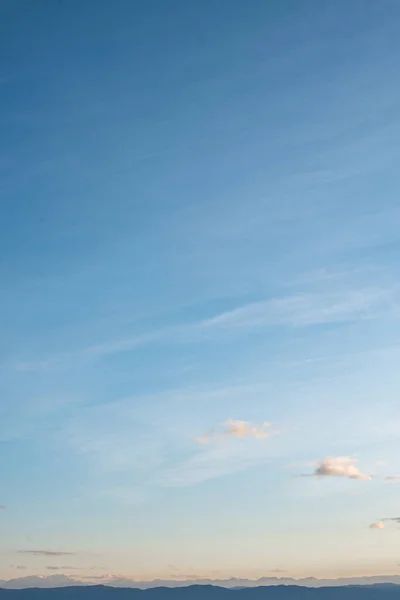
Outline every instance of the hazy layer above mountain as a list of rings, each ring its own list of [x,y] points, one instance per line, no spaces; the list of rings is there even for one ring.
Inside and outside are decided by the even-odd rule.
[[[97,582],[108,587],[148,589],[160,587],[180,588],[190,586],[204,586],[211,585],[226,588],[252,588],[262,586],[278,586],[325,587],[333,587],[353,585],[393,584],[400,585],[400,575],[395,575],[360,577],[333,579],[318,579],[313,577],[300,579],[277,577],[264,577],[257,580],[234,578],[215,580],[208,579],[194,580],[164,580],[158,579],[150,581],[135,581],[130,579],[105,577]],[[92,582],[78,580],[62,574],[56,574],[49,576],[29,576],[0,582],[0,587],[4,589],[49,588],[54,588],[74,586],[94,586]]]

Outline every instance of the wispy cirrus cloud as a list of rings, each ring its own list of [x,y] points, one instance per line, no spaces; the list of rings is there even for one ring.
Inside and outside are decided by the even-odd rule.
[[[233,437],[239,439],[251,438],[260,440],[265,439],[270,435],[267,430],[270,426],[270,423],[265,422],[260,426],[253,425],[247,421],[235,420],[229,419],[224,426],[224,430],[220,433],[211,432],[200,438],[196,438],[195,441],[200,444],[207,444],[215,440],[222,439],[229,437]]]
[[[355,480],[370,480],[375,476],[372,474],[368,474],[360,472],[356,465],[356,460],[347,456],[341,456],[337,457],[329,457],[319,462],[316,467],[312,475],[319,478],[328,477],[343,477]]]
[[[244,444],[235,444],[231,438],[231,443],[217,444],[206,444],[202,450],[162,471],[157,478],[156,484],[166,487],[184,487],[197,485],[211,479],[215,479],[244,471],[257,465],[265,463],[269,460],[268,445],[256,443],[253,438],[252,443]]]
[[[328,292],[300,293],[269,298],[232,308],[210,317],[197,321],[174,325],[141,334],[134,333],[123,338],[108,340],[34,361],[20,361],[14,364],[14,369],[18,371],[43,370],[76,360],[92,360],[138,349],[148,346],[155,342],[180,344],[227,334],[241,335],[255,329],[277,327],[307,328],[325,324],[351,322],[356,320],[377,318],[392,311],[398,305],[397,290],[393,287],[364,287],[355,289],[345,289],[339,292]]]
[[[388,305],[392,305],[394,291],[390,289],[372,288],[365,288],[354,290],[347,290],[341,293],[327,293],[297,294],[274,298],[246,305],[226,312],[207,320],[202,323],[203,327],[237,327],[235,328],[286,325],[284,326],[303,327],[327,323],[346,322],[361,318],[371,318],[380,314]]]
[[[27,554],[39,556],[48,556],[46,557],[55,556],[69,556],[76,555],[76,552],[60,551],[38,550],[37,549],[33,550],[26,550],[20,549],[17,553],[23,554]]]
[[[400,483],[400,475],[395,475],[393,476],[386,476],[384,480],[385,482],[394,483]]]
[[[116,354],[121,352],[133,350],[140,347],[146,346],[160,339],[168,333],[169,329],[160,329],[160,330],[141,335],[134,336],[117,340],[110,341],[89,346],[81,350],[82,356],[91,357],[102,356]]]
[[[27,361],[19,361],[14,364],[14,370],[18,372],[41,371],[45,371],[58,366],[79,360],[89,360],[130,351],[144,347],[165,336],[168,330],[167,329],[147,333],[142,335],[134,335],[119,339],[114,339],[86,346],[82,348],[60,353],[53,356],[37,360]]]

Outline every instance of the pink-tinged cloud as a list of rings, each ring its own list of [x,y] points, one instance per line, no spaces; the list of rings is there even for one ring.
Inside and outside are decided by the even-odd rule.
[[[225,425],[226,427],[225,431],[225,435],[236,437],[240,439],[248,438],[261,439],[266,439],[268,436],[267,428],[270,426],[269,423],[265,422],[260,426],[254,426],[247,422],[243,421],[228,420]]]
[[[261,426],[254,425],[247,421],[235,420],[230,419],[224,423],[224,430],[220,433],[211,433],[199,438],[195,439],[196,442],[203,445],[208,444],[214,440],[227,438],[228,437],[233,437],[239,439],[244,439],[248,438],[252,439],[263,440],[269,436],[269,432],[267,430],[271,425],[265,421]]]
[[[373,523],[368,527],[371,529],[384,529],[384,523],[381,521]]]
[[[360,472],[356,465],[356,460],[350,457],[342,456],[340,457],[329,457],[319,462],[313,474],[316,477],[329,477],[327,476],[343,477],[356,480],[371,480],[374,476],[371,474],[367,474]]]
[[[201,438],[196,438],[195,441],[197,443],[203,445],[209,444],[212,438],[212,436],[205,436]]]

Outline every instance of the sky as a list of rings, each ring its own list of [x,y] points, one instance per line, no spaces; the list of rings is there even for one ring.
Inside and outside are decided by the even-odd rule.
[[[400,393],[400,207],[399,198],[400,84],[398,76],[400,9],[398,0],[201,0],[67,0],[0,0],[0,283],[0,579],[58,573],[89,579],[112,575],[139,579],[236,576],[254,578],[280,572],[292,577],[329,577],[399,573]]]

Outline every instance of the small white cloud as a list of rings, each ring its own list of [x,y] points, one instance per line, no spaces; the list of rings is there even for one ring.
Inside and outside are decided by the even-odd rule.
[[[356,466],[356,460],[350,457],[343,456],[341,457],[329,457],[319,462],[313,474],[316,477],[324,477],[329,476],[344,477],[356,480],[370,480],[373,478],[373,474],[365,474],[359,471],[359,470]]]
[[[373,523],[368,527],[371,529],[384,529],[384,523],[381,521]]]
[[[196,443],[204,445],[209,444],[212,440],[221,439],[228,437],[234,437],[240,439],[250,438],[259,440],[266,439],[269,434],[267,430],[271,425],[265,421],[261,426],[255,426],[247,421],[235,420],[230,419],[224,424],[225,428],[222,433],[210,433],[200,438],[195,439]]]

